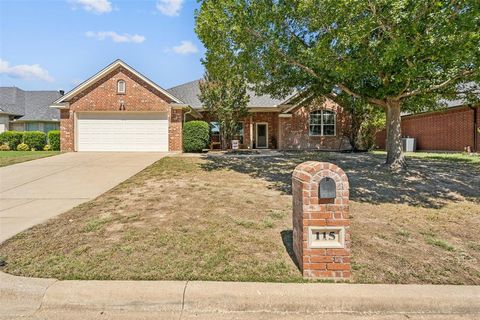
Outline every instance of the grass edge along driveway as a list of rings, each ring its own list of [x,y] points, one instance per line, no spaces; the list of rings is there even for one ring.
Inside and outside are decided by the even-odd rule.
[[[15,164],[24,162],[43,158],[57,155],[61,153],[60,151],[0,151],[0,167],[3,167]]]

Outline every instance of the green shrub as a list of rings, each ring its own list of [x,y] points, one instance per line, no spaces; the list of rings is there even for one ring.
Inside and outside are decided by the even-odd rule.
[[[203,121],[189,121],[184,124],[183,131],[183,148],[185,152],[199,152],[203,149],[207,148],[210,140],[209,127],[208,123]]]
[[[8,144],[10,148],[10,150],[15,150],[19,144],[23,142],[23,138],[24,132],[14,131],[6,131],[0,134],[0,144]]]
[[[48,143],[51,147],[51,150],[58,151],[60,150],[60,131],[58,130],[53,130],[48,132]]]
[[[29,151],[30,149],[30,148],[27,144],[23,143],[19,143],[21,144],[18,144],[17,149],[16,147],[17,151]]]
[[[24,143],[37,150],[43,150],[43,148],[46,144],[46,135],[44,132],[36,131],[26,131],[25,133],[24,131],[23,143]]]
[[[0,145],[0,151],[9,151],[11,150],[9,144],[5,143],[1,144]]]
[[[51,145],[47,144],[43,149],[45,151],[51,151],[52,149]]]

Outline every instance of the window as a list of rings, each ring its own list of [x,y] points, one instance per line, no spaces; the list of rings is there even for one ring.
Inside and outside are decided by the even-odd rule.
[[[318,110],[310,113],[310,120],[309,131],[311,136],[335,136],[335,131],[336,115],[334,112],[326,110]]]
[[[126,85],[124,80],[119,80],[117,83],[117,94],[125,94],[126,90]]]
[[[211,141],[214,142],[220,142],[220,126],[218,122],[210,122],[210,127]]]
[[[27,122],[26,125],[26,131],[41,131],[40,127],[40,123],[36,122]]]
[[[50,131],[55,130],[59,130],[60,128],[59,123],[55,122],[28,122],[26,123],[25,124],[25,131],[39,131],[47,133]]]
[[[46,133],[53,130],[59,130],[59,123],[53,123],[55,122],[49,123],[51,122],[47,122],[43,124],[45,125],[44,126],[43,131]]]
[[[214,121],[209,123],[211,140],[212,142],[216,142],[220,143],[221,142],[220,131],[220,125],[218,122]],[[233,136],[233,140],[239,140],[239,144],[243,144],[244,142],[244,124],[243,122],[239,122],[237,123],[237,127],[236,134]]]

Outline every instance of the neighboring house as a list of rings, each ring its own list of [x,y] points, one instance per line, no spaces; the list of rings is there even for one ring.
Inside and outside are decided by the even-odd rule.
[[[46,132],[59,129],[60,119],[60,115],[59,111],[49,107],[53,101],[61,97],[61,93],[57,91],[25,91],[15,87],[0,87],[0,133],[8,130],[17,131],[41,131]]]
[[[194,81],[166,90],[144,76],[122,61],[117,60],[52,103],[51,107],[60,110],[61,126],[61,151],[182,151],[182,128],[184,122],[194,118],[214,122],[204,111],[198,97],[199,91],[199,81]],[[249,114],[239,125],[238,137],[243,148],[310,149],[334,150],[349,149],[350,145],[344,134],[347,118],[341,107],[328,99],[320,99],[306,107],[290,105],[287,100],[283,101],[266,96],[258,96],[250,92]]]
[[[460,99],[449,101],[441,101],[446,104],[446,108],[436,111],[405,115],[401,119],[402,136],[407,137],[416,138],[416,142],[417,150],[424,151],[465,151],[468,147],[472,151],[480,151],[480,132],[478,131],[480,127],[480,105],[471,105]],[[376,135],[376,144],[381,149],[385,149],[386,135],[385,129]]]

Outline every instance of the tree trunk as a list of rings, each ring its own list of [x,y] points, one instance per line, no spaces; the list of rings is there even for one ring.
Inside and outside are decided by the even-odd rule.
[[[387,156],[386,163],[391,169],[396,170],[403,169],[406,165],[402,147],[401,124],[401,106],[400,101],[396,100],[388,100],[386,109],[387,131],[387,139],[386,146]]]

